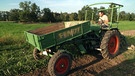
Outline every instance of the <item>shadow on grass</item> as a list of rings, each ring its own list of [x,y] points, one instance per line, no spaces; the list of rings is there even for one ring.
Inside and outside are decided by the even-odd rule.
[[[93,51],[91,55],[95,57],[96,59],[93,60],[92,58],[92,61],[89,62],[89,59],[87,63],[84,63],[84,64],[77,67],[71,69],[68,75],[69,76],[79,76],[77,75],[82,76],[96,76],[94,75],[100,76],[100,71],[101,73],[101,75],[104,76],[110,76],[109,73],[105,72],[105,73],[109,74],[107,75],[103,73],[102,75],[102,70],[104,73],[105,69],[110,69],[110,67],[113,67],[113,63],[112,65],[110,60],[103,59],[101,55],[100,54],[96,54],[99,52],[93,53]],[[121,53],[119,55],[123,53],[121,51]],[[80,60],[81,62],[84,60]],[[126,50],[122,51],[125,52],[125,51]],[[116,74],[115,76],[117,76]]]
[[[67,75],[69,75],[75,72],[86,68],[92,65],[94,65],[94,64],[99,62],[103,59],[101,55],[96,55],[95,58],[96,56],[96,60],[94,60],[91,62],[87,63],[84,65],[76,67],[70,70],[69,74]],[[94,53],[93,55],[95,55]]]

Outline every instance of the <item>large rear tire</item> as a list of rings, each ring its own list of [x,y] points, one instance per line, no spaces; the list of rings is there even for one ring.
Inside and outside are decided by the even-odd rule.
[[[70,69],[72,63],[71,56],[67,53],[64,51],[59,51],[53,55],[48,64],[48,71],[51,76],[66,76],[68,73]]]
[[[108,31],[107,31],[102,39],[100,47],[101,49],[101,53],[103,57],[103,58],[110,59],[114,58],[118,53],[119,52],[120,42],[120,36],[118,35],[120,35],[118,30],[110,30]]]

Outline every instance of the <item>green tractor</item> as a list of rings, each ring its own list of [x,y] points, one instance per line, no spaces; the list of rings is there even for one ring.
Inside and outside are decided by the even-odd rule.
[[[27,31],[25,32],[26,38],[27,41],[35,47],[34,52],[33,50],[33,55],[36,60],[38,60],[42,59],[43,56],[49,56],[50,58],[48,65],[48,71],[51,76],[63,76],[67,75],[70,69],[72,62],[72,52],[78,52],[82,54],[88,53],[91,50],[99,50],[101,53],[103,58],[109,59],[113,58],[117,55],[118,55],[120,47],[122,36],[119,31],[118,26],[119,12],[118,10],[117,16],[117,20],[114,24],[113,21],[113,13],[114,9],[119,9],[124,6],[119,4],[113,3],[97,3],[95,4],[90,5],[87,7],[90,7],[94,5],[104,4],[108,4],[112,5],[112,7],[107,9],[99,9],[102,10],[111,10],[111,14],[109,26],[107,28],[103,28],[99,25],[94,24],[93,25],[91,21],[84,20],[86,21],[72,21],[61,23],[56,24],[52,26],[44,27],[46,28],[41,28],[34,30]],[[77,48],[78,51],[74,50],[68,51],[69,47],[64,46],[66,45],[70,45],[71,44],[75,46],[70,48]],[[87,10],[86,13],[85,17],[87,20]],[[94,16],[92,14],[92,20]]]

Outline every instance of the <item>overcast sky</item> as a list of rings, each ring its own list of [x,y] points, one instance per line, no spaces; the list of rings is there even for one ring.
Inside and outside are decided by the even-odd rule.
[[[0,11],[9,11],[10,9],[19,8],[19,3],[22,2],[27,1],[31,1],[32,3],[36,3],[40,8],[41,9],[45,8],[49,8],[52,10],[50,11],[57,12],[67,12],[69,13],[74,12],[78,12],[79,9],[80,11],[82,7],[86,5],[89,5],[94,3],[105,2],[112,2],[124,5],[124,7],[120,10],[123,11],[124,11],[132,13],[132,12],[135,13],[135,0],[1,0],[0,3]]]

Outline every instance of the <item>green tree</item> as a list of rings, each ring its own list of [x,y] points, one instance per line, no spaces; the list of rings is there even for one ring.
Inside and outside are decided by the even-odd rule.
[[[64,17],[64,21],[69,21],[69,15],[66,11],[64,14],[63,12]]]
[[[92,20],[92,16],[93,10],[91,7],[88,7],[87,10],[87,20]]]
[[[61,11],[60,15],[60,19],[63,21],[65,21],[65,17],[63,13]]]
[[[86,11],[85,13],[86,10],[85,6],[80,10],[78,12],[78,18],[81,22],[81,20],[85,20],[85,15]]]
[[[69,17],[70,19],[69,20],[73,21],[78,20],[78,14],[76,13],[71,13]]]
[[[31,1],[23,1],[25,2],[20,2],[20,4],[19,4],[21,9],[26,12],[30,12],[30,7]]]
[[[12,21],[19,21],[19,11],[21,10],[17,9],[11,9],[10,12],[9,20]]]
[[[79,14],[78,15],[78,19],[81,20],[85,20],[85,18],[86,16],[86,20],[91,20],[92,19],[92,15],[93,9],[87,5],[85,6],[78,12]]]
[[[81,10],[79,10],[78,13],[78,17],[79,21],[83,20],[82,14],[83,16],[83,14]]]
[[[126,20],[126,12],[125,11],[121,11],[120,14],[120,20]]]
[[[2,14],[0,10],[0,21],[2,21]]]
[[[131,13],[130,15],[130,19],[128,20],[132,21],[135,20],[135,13]]]
[[[20,4],[19,4],[21,9],[20,14],[20,20],[26,22],[36,22],[38,19],[38,15],[39,17],[40,10],[39,5],[38,7],[35,3],[31,3],[31,1],[23,1],[25,2],[20,2]]]
[[[94,7],[93,10],[93,19],[94,21],[98,21],[99,18],[98,13],[98,8]]]
[[[53,15],[56,23],[57,22],[62,21],[60,14],[60,13],[55,12],[54,14],[53,12]]]
[[[9,12],[7,11],[0,11],[0,20],[3,21],[8,21],[9,19]]]
[[[128,19],[126,20],[133,21],[134,19],[134,14],[132,13],[127,13],[126,18]]]
[[[38,17],[40,13],[40,9],[39,6],[38,6],[34,3],[32,4],[31,5],[30,18],[30,20],[34,22],[38,21]]]
[[[24,22],[29,22],[30,18],[29,20],[30,12],[30,6],[31,2],[29,1],[23,1],[25,2],[20,2],[20,4],[19,4],[21,9],[23,10],[21,11],[20,12],[20,20]]]
[[[41,14],[44,16],[41,17],[41,21],[44,22],[53,22],[54,21],[54,17],[53,14],[49,8],[45,8],[43,9]]]

